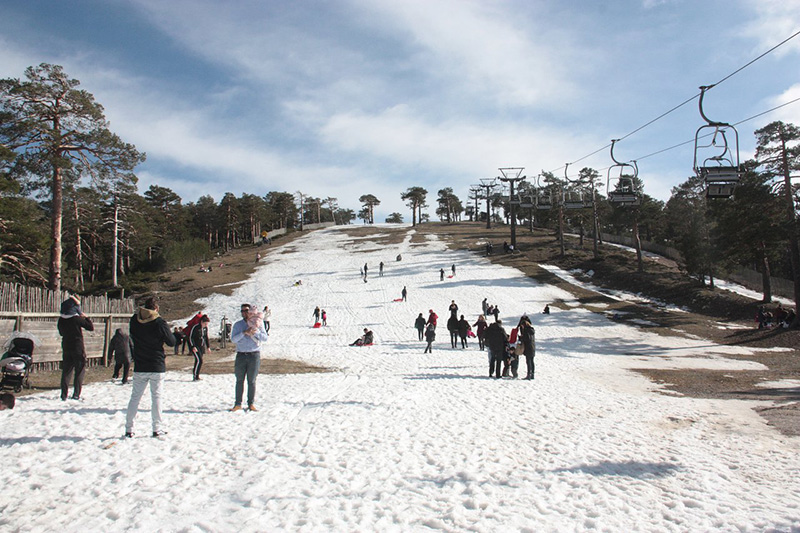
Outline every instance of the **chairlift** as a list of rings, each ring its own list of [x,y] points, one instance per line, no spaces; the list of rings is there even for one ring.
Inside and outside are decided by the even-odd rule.
[[[533,208],[537,205],[536,204],[534,196],[526,196],[519,204],[521,208],[525,208],[528,209]]]
[[[706,197],[711,198],[726,198],[731,197],[740,180],[741,172],[739,161],[739,146],[738,131],[730,124],[710,120],[705,114],[703,108],[704,93],[713,86],[700,86],[701,92],[699,102],[699,112],[707,124],[701,126],[697,129],[695,137],[694,160],[693,168],[698,177],[702,179],[706,187]],[[706,144],[701,144],[701,139],[711,136],[711,141]],[[734,137],[730,143],[728,137],[729,133]]]
[[[610,155],[615,164],[608,168],[607,189],[607,196],[610,203],[622,206],[637,206],[641,205],[642,195],[637,184],[638,172],[638,167],[635,161],[631,163],[623,163],[616,160],[613,153],[614,147],[617,140],[612,140]]]
[[[590,205],[586,200],[585,191],[581,190],[573,190],[575,189],[565,191],[564,198],[564,207],[567,209],[582,209],[588,207]]]

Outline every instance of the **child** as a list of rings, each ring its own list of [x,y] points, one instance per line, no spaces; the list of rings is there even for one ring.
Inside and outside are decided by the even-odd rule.
[[[82,315],[82,311],[80,307],[80,300],[78,296],[73,294],[68,297],[61,305],[60,310],[60,314],[62,318],[66,319],[70,318],[74,316],[78,316]]]
[[[248,329],[252,329],[257,331],[264,326],[264,314],[261,312],[256,310],[252,307],[247,320]]]

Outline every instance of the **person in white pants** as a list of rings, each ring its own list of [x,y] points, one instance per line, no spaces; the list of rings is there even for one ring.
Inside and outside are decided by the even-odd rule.
[[[134,367],[132,392],[126,416],[125,438],[133,437],[133,427],[140,400],[149,383],[151,393],[152,437],[160,437],[167,433],[162,428],[162,396],[164,377],[166,370],[164,345],[175,346],[176,340],[165,320],[159,316],[156,300],[151,296],[130,320],[130,335],[133,341],[133,355]]]

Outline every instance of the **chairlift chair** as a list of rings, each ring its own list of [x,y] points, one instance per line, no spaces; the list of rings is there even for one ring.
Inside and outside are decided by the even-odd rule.
[[[695,137],[694,158],[693,168],[698,177],[702,179],[706,187],[706,197],[711,198],[726,198],[731,197],[740,180],[741,172],[739,161],[739,146],[738,131],[730,124],[710,120],[705,114],[703,108],[703,100],[705,92],[712,87],[702,86],[699,104],[700,114],[707,124],[701,126],[697,129]],[[701,144],[701,139],[711,136],[710,142],[706,144]],[[733,135],[733,141],[729,143],[728,138],[729,133]]]
[[[567,209],[582,209],[588,206],[586,201],[584,192],[580,190],[574,190],[570,191],[566,191],[564,198],[564,207]]]
[[[613,150],[617,140],[611,140],[610,158],[614,161],[614,165],[610,166],[608,170],[607,187],[607,196],[610,203],[622,206],[637,206],[641,205],[641,192],[637,186],[638,168],[635,161],[631,163],[623,163],[617,160],[614,156]]]

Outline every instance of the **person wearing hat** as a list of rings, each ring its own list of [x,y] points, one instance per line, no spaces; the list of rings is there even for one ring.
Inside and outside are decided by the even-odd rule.
[[[82,313],[80,306],[80,299],[75,295],[71,295],[61,306],[57,327],[59,333],[62,337],[62,365],[61,388],[61,400],[65,402],[69,393],[69,382],[74,375],[72,399],[80,399],[84,379],[87,360],[82,330],[94,331],[94,326],[91,320]]]

